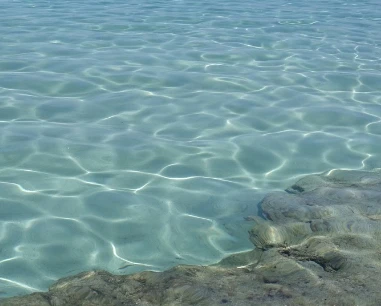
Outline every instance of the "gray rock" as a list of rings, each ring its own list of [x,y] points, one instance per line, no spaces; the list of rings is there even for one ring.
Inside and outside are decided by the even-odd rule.
[[[30,295],[2,300],[0,304],[5,306],[22,305],[60,306],[69,305],[93,306],[98,305],[139,305],[143,306],[164,305],[234,305],[238,306],[257,305],[381,305],[381,299],[381,250],[381,172],[347,171],[336,170],[326,174],[309,176],[299,181],[284,192],[270,194],[260,203],[263,216],[250,218],[255,223],[249,234],[255,248],[249,252],[229,256],[216,265],[206,267],[194,266],[178,266],[164,272],[144,272],[131,275],[113,275],[104,271],[90,271],[59,280],[45,293],[35,293]]]

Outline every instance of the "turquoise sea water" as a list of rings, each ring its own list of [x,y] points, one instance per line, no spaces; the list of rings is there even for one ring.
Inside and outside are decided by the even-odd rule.
[[[335,169],[371,169],[381,167],[381,17],[378,1],[249,1],[174,1],[120,1],[0,1],[0,298],[45,289],[56,279],[90,269],[105,269],[115,273],[130,273],[143,270],[159,271],[177,264],[211,264],[230,254],[251,249],[246,232],[249,225],[242,217],[257,213],[257,204],[265,193],[285,188],[304,175]]]

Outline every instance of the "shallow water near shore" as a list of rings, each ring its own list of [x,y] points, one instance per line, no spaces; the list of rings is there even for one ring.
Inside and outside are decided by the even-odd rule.
[[[89,3],[44,1],[0,3],[0,288],[0,298],[46,289],[56,279],[90,269],[104,269],[114,273],[130,273],[145,270],[159,271],[178,264],[211,264],[232,253],[249,250],[252,246],[246,234],[252,224],[242,221],[245,216],[257,214],[257,204],[267,192],[287,188],[299,177],[332,169],[372,169],[381,167],[381,36],[381,18],[376,1],[294,2],[272,1],[255,3],[248,1],[237,3],[229,0],[218,4],[211,1],[192,2],[188,1],[98,1]]]

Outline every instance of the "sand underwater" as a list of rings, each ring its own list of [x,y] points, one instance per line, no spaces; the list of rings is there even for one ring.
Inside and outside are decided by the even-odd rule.
[[[253,226],[249,233],[250,239],[255,247],[252,251],[232,255],[213,266],[178,266],[163,272],[142,272],[130,275],[113,275],[105,271],[88,271],[60,280],[50,287],[49,291],[5,299],[0,302],[3,306],[26,305],[33,306],[94,305],[156,305],[243,305],[380,305],[381,297],[380,285],[381,267],[381,170],[368,172],[357,171],[333,170],[320,175],[310,175],[303,178],[283,192],[269,193],[259,204],[260,212],[259,216],[250,216],[241,222],[253,222]]]

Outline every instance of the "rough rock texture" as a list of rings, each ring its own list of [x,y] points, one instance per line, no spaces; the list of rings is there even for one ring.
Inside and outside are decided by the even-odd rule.
[[[60,280],[50,288],[47,293],[35,293],[27,296],[8,299],[0,301],[0,305],[8,306],[15,305],[42,306],[81,305],[86,306],[105,305],[172,305],[234,305],[238,306],[257,305],[381,305],[381,172],[343,171],[336,170],[324,175],[309,176],[299,181],[284,192],[274,193],[265,197],[261,204],[262,217],[250,217],[255,223],[253,229],[249,232],[251,240],[256,247],[253,251],[228,257],[216,265],[207,267],[191,266],[179,266],[161,273],[145,272],[124,276],[116,276],[104,271],[91,271]]]

